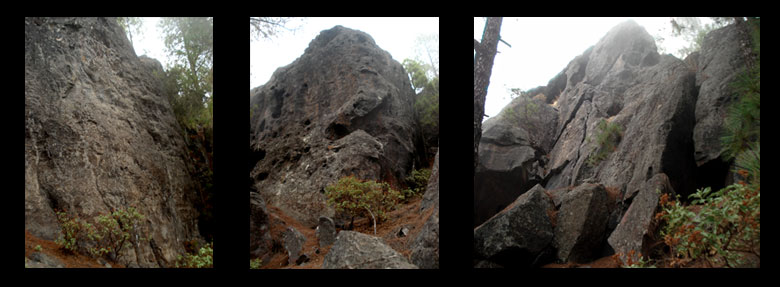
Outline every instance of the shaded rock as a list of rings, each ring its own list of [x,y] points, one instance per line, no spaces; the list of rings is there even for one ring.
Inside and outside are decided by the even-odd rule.
[[[698,59],[691,61],[697,65],[690,67],[696,71],[696,85],[698,89],[698,95],[695,112],[696,124],[693,134],[696,164],[700,166],[707,162],[720,157],[722,148],[720,139],[723,135],[723,120],[727,114],[729,105],[736,99],[731,83],[746,69],[749,60],[751,43],[749,34],[745,31],[741,25],[731,25],[712,31],[704,37]]]
[[[553,143],[555,130],[557,126],[557,111],[542,101],[521,96],[512,101],[499,115],[486,121],[483,126],[483,132],[479,147],[479,163],[476,170],[474,188],[474,226],[479,225],[505,207],[527,190],[542,180],[547,160],[543,155],[550,151]]]
[[[301,261],[303,246],[306,240],[305,236],[296,229],[292,227],[288,227],[283,236],[284,243],[284,247],[287,252],[288,256],[288,265],[298,264],[299,261]]]
[[[421,230],[410,246],[411,252],[410,258],[412,263],[423,269],[439,269],[439,211],[437,207],[427,219]]]
[[[329,246],[335,241],[336,236],[336,232],[335,225],[332,219],[328,217],[319,217],[319,224],[315,233],[318,238],[318,243],[320,247],[324,247]]]
[[[661,194],[670,194],[672,197],[675,193],[669,182],[668,177],[664,174],[656,174],[643,185],[616,228],[608,238],[608,243],[616,253],[622,253],[624,262],[628,262],[626,256],[632,249],[637,253],[641,252],[644,255],[649,255],[649,244],[654,237],[658,227],[653,224],[653,218],[656,213]],[[639,258],[634,258],[635,261]]]
[[[422,212],[431,207],[438,208],[439,204],[439,154],[437,150],[434,162],[426,189],[422,199],[421,204],[420,211]]]
[[[566,194],[557,215],[557,223],[555,227],[554,243],[558,250],[558,259],[564,262],[588,262],[596,258],[605,238],[605,230],[608,216],[606,191],[601,184],[584,184]]]
[[[401,254],[389,247],[379,238],[357,232],[349,231],[340,231],[335,242],[326,256],[322,265],[322,269],[417,269],[417,266],[412,264]]]
[[[154,60],[138,58],[115,18],[25,18],[25,226],[32,234],[48,240],[56,239],[59,229],[54,213],[55,209],[65,209],[71,214],[88,220],[101,213],[133,206],[146,218],[138,228],[156,242],[159,252],[148,242],[134,242],[133,248],[122,249],[121,264],[143,267],[162,267],[159,262],[175,262],[177,256],[185,252],[182,242],[202,238],[198,225],[199,213],[195,206],[202,203],[199,192],[203,189],[192,177],[193,163],[187,152],[186,143],[168,100],[160,91],[161,80],[155,76]]]
[[[265,202],[259,194],[255,192],[250,192],[250,240],[250,254],[254,257],[263,257],[271,252],[273,244],[270,229],[271,228],[268,214],[266,207]]]
[[[540,185],[536,185],[530,190],[519,197],[502,211],[474,229],[474,256],[476,261],[488,260],[505,267],[528,266],[534,264],[538,255],[553,241],[553,229],[548,214],[553,211],[553,204]]]
[[[412,263],[423,269],[434,269],[439,268],[439,153],[437,152],[429,181],[422,200],[420,212],[422,216],[430,214],[419,232],[410,245],[411,254],[410,258]]]
[[[250,91],[250,154],[253,160],[250,164],[250,177],[270,205],[276,206],[295,219],[312,227],[317,225],[320,216],[334,217],[334,210],[326,204],[324,192],[326,186],[335,182],[341,177],[353,174],[357,177],[397,184],[411,170],[415,150],[413,141],[415,132],[413,112],[414,91],[402,66],[385,51],[379,48],[369,34],[339,26],[321,32],[309,45],[304,54],[291,64],[276,70],[269,82]]]

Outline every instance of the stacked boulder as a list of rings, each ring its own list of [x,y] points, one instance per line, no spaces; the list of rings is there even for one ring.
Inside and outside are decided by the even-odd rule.
[[[552,262],[586,262],[606,255],[650,252],[648,245],[659,227],[653,220],[661,194],[679,194],[684,197],[693,192],[709,178],[725,181],[726,169],[714,173],[697,167],[719,159],[721,149],[711,143],[720,132],[720,124],[712,118],[723,118],[724,103],[731,94],[725,89],[746,61],[745,53],[735,43],[745,43],[743,31],[735,24],[707,34],[701,53],[693,53],[686,61],[658,53],[652,36],[630,19],[612,29],[598,43],[570,62],[568,66],[545,86],[532,89],[527,97],[516,98],[499,116],[487,121],[480,145],[479,164],[475,177],[475,248],[475,267],[535,266]],[[607,150],[596,139],[610,125],[616,133],[612,147]],[[506,116],[506,112],[534,103],[534,113]],[[533,134],[527,130],[539,126],[546,127]]]

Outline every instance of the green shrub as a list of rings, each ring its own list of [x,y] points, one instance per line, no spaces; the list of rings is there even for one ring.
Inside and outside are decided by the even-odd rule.
[[[425,191],[427,187],[428,180],[431,174],[431,169],[418,169],[413,171],[406,179],[409,189],[402,190],[401,193],[403,197],[403,202],[408,202],[412,198],[422,195]]]
[[[96,256],[102,256],[117,261],[121,255],[121,250],[132,242],[136,242],[136,240],[147,240],[147,236],[140,236],[138,226],[144,219],[144,216],[136,211],[134,207],[116,210],[107,215],[101,214],[93,219],[93,224],[77,217],[71,217],[64,211],[57,211],[56,214],[61,226],[61,237],[55,241],[62,248],[72,253],[79,252],[87,253]]]
[[[325,195],[328,199],[328,203],[338,212],[343,212],[351,217],[351,221],[350,226],[354,226],[354,217],[371,217],[376,221],[378,219],[380,222],[387,219],[387,213],[395,209],[399,200],[403,199],[401,193],[393,189],[386,183],[379,183],[372,180],[363,181],[358,179],[353,176],[349,176],[340,178],[337,183],[326,187]]]
[[[250,260],[250,269],[260,269],[260,268],[262,265],[262,260],[261,258],[257,258],[253,260]]]
[[[679,200],[669,200],[667,195],[662,195],[661,204],[664,210],[655,217],[664,219],[666,224],[662,230],[665,244],[669,246],[675,258],[671,266],[682,265],[694,259],[702,258],[716,265],[724,265],[728,267],[736,267],[744,264],[744,252],[755,253],[753,248],[760,244],[760,190],[743,183],[731,185],[713,193],[709,187],[701,189],[688,197],[693,198],[692,204],[701,206],[698,213],[680,204]]]
[[[602,119],[597,126],[594,136],[589,140],[596,143],[596,150],[592,153],[591,153],[586,162],[591,167],[595,166],[607,157],[612,152],[615,150],[622,137],[622,128],[616,123],[612,123],[608,122],[604,119]]]
[[[213,268],[213,243],[207,246],[201,247],[197,254],[191,254],[179,255],[177,259],[176,266],[178,268]]]

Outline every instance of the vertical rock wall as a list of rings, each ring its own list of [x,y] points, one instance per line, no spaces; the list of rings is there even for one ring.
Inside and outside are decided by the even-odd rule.
[[[160,81],[155,77],[163,72],[160,63],[152,59],[139,59],[114,18],[25,18],[25,227],[34,235],[50,240],[57,239],[60,230],[54,214],[54,209],[63,209],[82,218],[89,218],[118,209],[134,206],[147,218],[139,228],[152,238],[123,252],[122,263],[128,266],[147,267],[170,266],[179,254],[184,253],[183,242],[200,238],[197,222],[198,211],[193,207],[199,196],[200,187],[191,179],[192,165],[187,155],[185,142],[170,105],[162,93]]]

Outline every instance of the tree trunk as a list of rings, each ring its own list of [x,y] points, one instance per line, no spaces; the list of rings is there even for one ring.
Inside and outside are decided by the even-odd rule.
[[[496,54],[502,20],[502,17],[488,17],[481,42],[474,41],[474,48],[476,52],[474,66],[474,172],[478,164],[478,148],[482,130],[482,121],[484,113],[484,107],[494,60]]]

